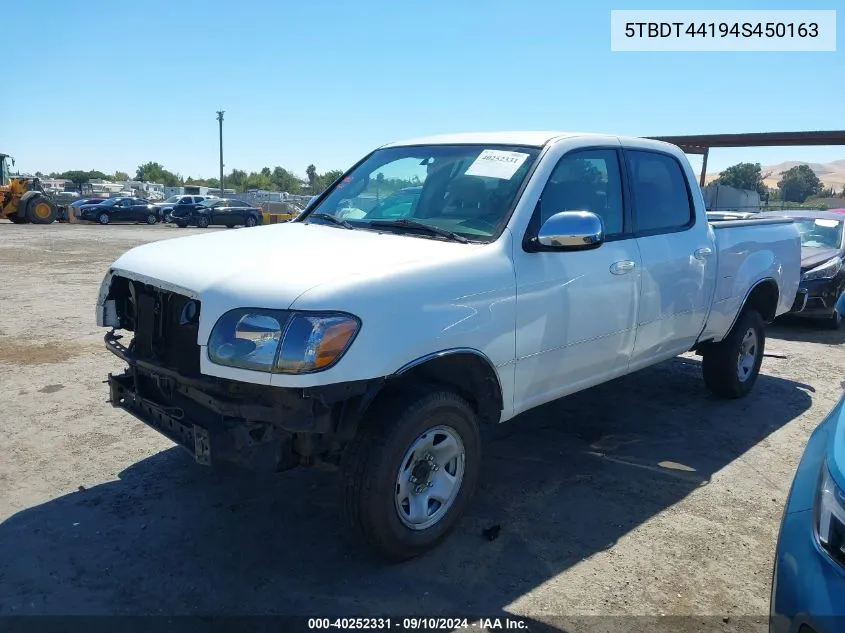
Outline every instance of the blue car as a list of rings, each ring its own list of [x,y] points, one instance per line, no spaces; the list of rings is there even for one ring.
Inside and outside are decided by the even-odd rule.
[[[787,502],[778,539],[773,574],[770,614],[770,633],[845,633],[845,393],[836,406],[819,425],[810,438],[797,470]],[[837,301],[837,310],[845,314],[845,292]]]

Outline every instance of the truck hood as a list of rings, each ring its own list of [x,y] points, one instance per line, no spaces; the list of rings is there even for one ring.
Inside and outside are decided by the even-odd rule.
[[[803,247],[801,250],[801,267],[803,273],[823,263],[840,254],[839,249],[813,248]]]
[[[316,224],[287,223],[163,240],[134,248],[115,261],[111,268],[114,272],[198,298],[210,308],[256,307],[286,309],[303,293],[325,282],[363,276],[377,277],[394,272],[399,267],[421,260],[437,263],[464,258],[479,246],[359,229],[353,230]]]

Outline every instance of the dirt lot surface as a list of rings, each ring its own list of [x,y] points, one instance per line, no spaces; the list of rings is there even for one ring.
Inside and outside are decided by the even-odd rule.
[[[845,335],[804,324],[771,327],[762,374],[751,396],[741,401],[718,401],[704,388],[696,356],[682,357],[536,410],[492,431],[486,441],[482,481],[473,505],[453,536],[439,549],[410,563],[388,567],[357,546],[339,524],[333,473],[301,469],[266,478],[208,471],[163,437],[106,403],[105,376],[122,364],[105,350],[94,317],[95,297],[109,262],[140,243],[200,232],[160,226],[11,225],[0,222],[0,403],[0,614],[308,614],[312,615],[437,614],[520,615],[551,624],[564,615],[713,616],[727,630],[746,616],[766,616],[774,546],[785,497],[806,439],[842,393]],[[484,539],[482,529],[502,526],[497,540]]]

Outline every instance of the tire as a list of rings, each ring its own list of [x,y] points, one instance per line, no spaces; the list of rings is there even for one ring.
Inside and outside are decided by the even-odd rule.
[[[834,310],[834,314],[823,322],[825,328],[831,330],[839,330],[842,324],[843,320],[843,316]]]
[[[12,223],[17,224],[27,224],[27,218],[23,215],[15,213],[8,216],[8,218]]]
[[[209,220],[207,217],[203,216],[199,216],[196,221],[198,229],[199,228],[207,228],[209,225]]]
[[[748,307],[742,313],[731,331],[723,341],[709,345],[703,352],[702,368],[705,385],[716,395],[725,398],[740,398],[746,396],[752,389],[759,374],[765,347],[765,324],[759,312]]]
[[[154,225],[158,223],[158,219],[156,215],[151,213],[147,217],[145,222],[149,225]]]
[[[481,448],[478,418],[468,402],[456,394],[445,390],[419,390],[386,393],[375,403],[362,422],[355,437],[345,450],[341,462],[342,509],[345,521],[354,533],[382,557],[393,562],[408,560],[433,548],[447,537],[471,500],[479,475]],[[435,459],[433,463],[420,459],[414,461],[410,448],[417,446],[416,456],[425,455],[425,443],[448,437],[457,454],[451,458],[437,457],[437,444],[429,447]],[[425,503],[418,506],[423,520],[416,520],[416,527],[411,527],[414,518],[409,515],[412,498]],[[430,496],[442,483],[449,496],[439,501]],[[411,472],[421,477],[416,482],[431,481],[430,487],[411,482]],[[449,473],[460,481],[456,486],[449,486]],[[408,475],[408,482],[403,490],[400,483]],[[433,490],[418,497],[419,490]]]
[[[253,227],[257,225],[257,221],[255,217],[253,216],[249,216],[246,218],[245,225],[247,227]]]
[[[100,225],[105,225],[109,224],[110,220],[108,213],[104,212],[102,212],[98,217],[98,221]]]
[[[28,200],[26,206],[26,217],[29,222],[35,224],[52,224],[58,217],[58,209],[54,202],[48,198],[42,195],[35,195]]]
[[[233,224],[226,224],[225,226],[230,229],[233,228],[235,228],[235,225]]]
[[[187,223],[183,222],[175,221],[176,226],[179,228],[185,228],[187,227]]]

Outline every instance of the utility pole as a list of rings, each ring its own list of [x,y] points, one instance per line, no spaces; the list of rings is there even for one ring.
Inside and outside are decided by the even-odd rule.
[[[224,111],[217,111],[217,119],[219,123],[219,146],[220,174],[220,178],[219,182],[220,186],[220,197],[224,198],[224,174],[223,151],[223,119]]]

